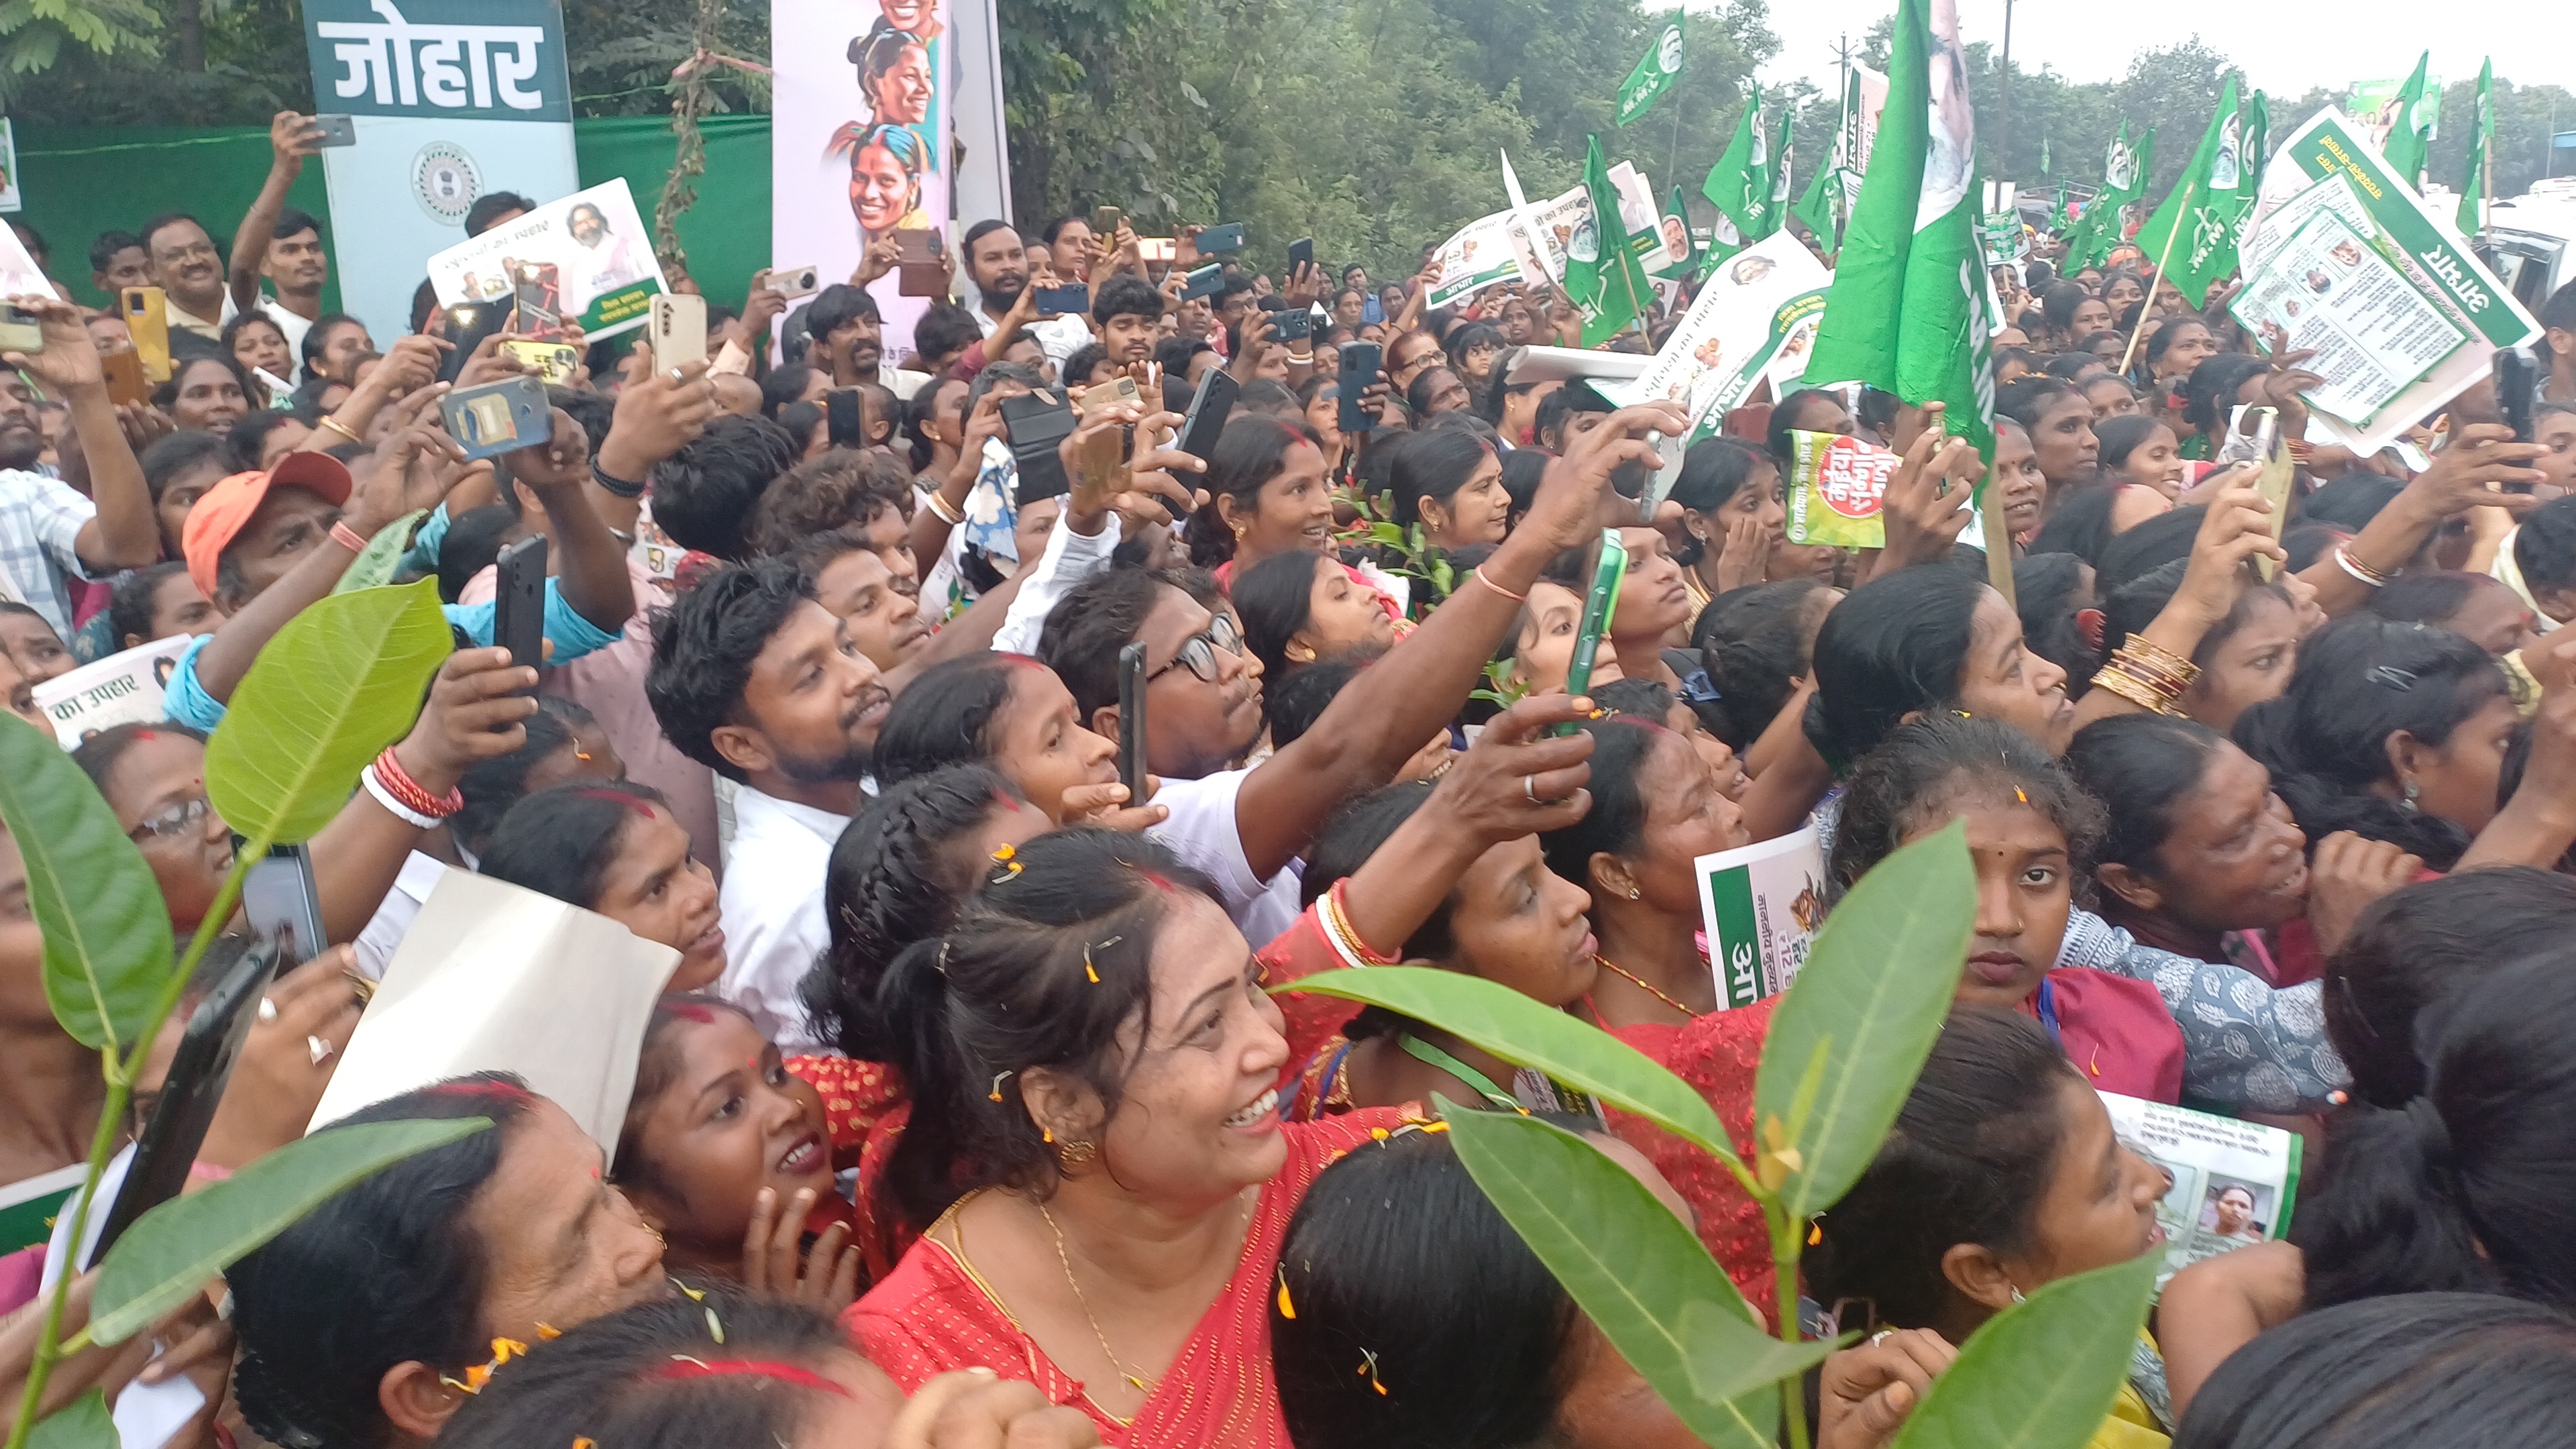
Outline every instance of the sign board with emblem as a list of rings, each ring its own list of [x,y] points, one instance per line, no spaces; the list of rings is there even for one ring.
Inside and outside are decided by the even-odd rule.
[[[477,199],[500,190],[539,200],[564,196],[579,188],[563,21],[558,0],[306,0],[302,7],[318,112],[351,115],[356,144],[322,152],[346,305],[380,338],[410,332],[412,295],[432,256],[465,241],[463,224]]]

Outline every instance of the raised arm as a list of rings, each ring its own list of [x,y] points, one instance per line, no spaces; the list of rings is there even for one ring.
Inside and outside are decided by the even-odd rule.
[[[1304,850],[1331,811],[1359,792],[1383,783],[1456,713],[1482,678],[1484,665],[1518,615],[1528,589],[1553,557],[1598,535],[1599,498],[1615,466],[1632,461],[1651,471],[1660,465],[1642,435],[1651,429],[1677,436],[1688,424],[1679,406],[1651,402],[1615,413],[1549,464],[1529,515],[1424,623],[1386,655],[1358,687],[1343,689],[1311,730],[1250,773],[1236,797],[1237,825],[1246,861],[1257,878],[1267,878]]]
[[[2193,545],[2184,576],[2171,599],[2137,637],[2187,661],[2211,628],[2225,619],[2248,582],[2246,561],[2258,556],[2285,562],[2286,554],[2269,532],[2270,505],[2253,484],[2251,465],[2240,465],[2239,474],[2213,496]],[[2077,706],[2075,728],[2118,714],[2144,712],[2143,706],[2109,685],[2089,690]],[[2125,679],[2117,688],[2133,688]]]
[[[618,394],[609,432],[602,441],[596,460],[596,476],[589,484],[591,505],[610,528],[630,533],[637,527],[644,487],[654,467],[700,436],[715,413],[714,390],[704,379],[708,364],[695,362],[676,369],[656,369],[648,343],[639,343],[635,351],[642,363],[633,378]]]
[[[147,566],[160,557],[161,539],[148,488],[106,388],[101,362],[77,308],[52,297],[17,296],[9,303],[38,317],[44,341],[34,355],[11,352],[0,358],[66,403],[85,464],[96,515],[80,527],[72,543],[79,560],[93,575]]]
[[[322,452],[353,442],[364,443],[378,413],[398,399],[408,400],[435,381],[443,354],[452,349],[453,343],[424,334],[413,334],[398,339],[363,383],[356,385],[340,407],[327,416],[295,450]]]
[[[263,265],[290,188],[299,177],[304,158],[318,150],[319,129],[314,119],[291,110],[278,111],[271,124],[272,164],[262,188],[245,214],[232,242],[229,276],[230,294],[237,310],[250,311],[258,302]]]
[[[2376,586],[2364,576],[2394,577],[2445,520],[2475,505],[2493,505],[2518,515],[2537,505],[2533,495],[2501,492],[2503,484],[2544,482],[2544,475],[2528,465],[2545,450],[2539,445],[2514,442],[2510,428],[2492,424],[2469,424],[2456,431],[2450,444],[2353,538],[2299,575],[2316,589],[2318,603],[2330,617],[2360,609]]]
[[[624,628],[634,609],[634,586],[627,569],[626,551],[590,502],[588,436],[579,423],[562,409],[553,409],[550,440],[544,445],[510,452],[503,457],[510,478],[534,491],[546,512],[558,588],[564,601],[602,632],[613,634]],[[702,380],[693,385],[711,390]]]

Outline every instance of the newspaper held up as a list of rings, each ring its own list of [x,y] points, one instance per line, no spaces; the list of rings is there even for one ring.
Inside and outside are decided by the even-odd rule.
[[[1715,973],[1719,1009],[1745,1007],[1786,990],[1806,961],[1824,914],[1824,864],[1819,840],[1812,824],[1784,836],[1694,860],[1709,958]]]

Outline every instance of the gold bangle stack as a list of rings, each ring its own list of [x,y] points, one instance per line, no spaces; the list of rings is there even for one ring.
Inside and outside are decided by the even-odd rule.
[[[1346,879],[1334,884],[1314,905],[1319,927],[1328,945],[1345,965],[1354,969],[1401,964],[1401,956],[1381,955],[1370,948],[1348,921],[1342,894]]]
[[[2192,662],[2140,636],[2133,636],[2114,651],[2102,669],[2094,676],[2094,686],[2104,689],[2148,711],[2172,717],[2184,716],[2178,702],[2201,671]]]
[[[334,416],[324,415],[318,420],[317,427],[338,433],[350,442],[364,445],[364,439]]]
[[[949,504],[939,492],[933,491],[926,495],[926,505],[933,514],[952,527],[960,525],[964,522],[964,512],[955,505]]]

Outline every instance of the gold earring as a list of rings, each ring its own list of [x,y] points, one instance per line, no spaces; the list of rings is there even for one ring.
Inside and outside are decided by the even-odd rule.
[[[1633,900],[1639,900],[1641,893],[1638,887],[1631,886],[1626,893],[1628,899]]]
[[[1057,1152],[1061,1165],[1070,1166],[1089,1162],[1097,1155],[1098,1149],[1096,1142],[1086,1139],[1066,1141]]]

